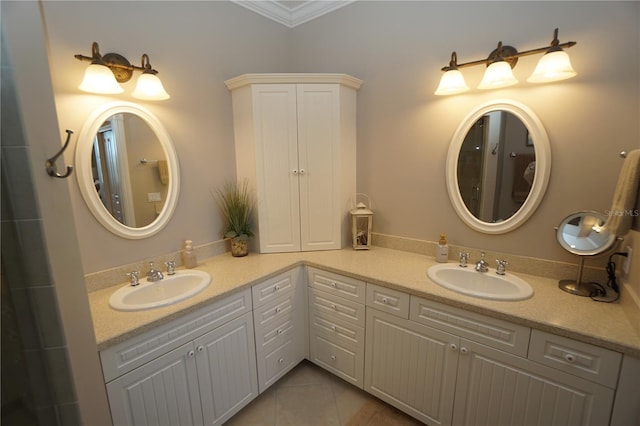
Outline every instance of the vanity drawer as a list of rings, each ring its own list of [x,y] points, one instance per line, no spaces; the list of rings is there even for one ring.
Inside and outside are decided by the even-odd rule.
[[[310,310],[310,331],[315,334],[322,335],[327,339],[342,346],[351,348],[355,350],[359,349],[364,350],[364,327],[357,326],[348,321],[341,320],[330,315],[325,314],[314,309]]]
[[[295,268],[277,276],[271,278],[259,284],[252,286],[253,307],[259,307],[286,294],[294,294],[298,285],[298,279],[300,271],[300,268]]]
[[[357,326],[364,327],[365,323],[365,305],[348,300],[319,290],[314,288],[309,288],[309,308],[337,318],[345,320],[350,322]]]
[[[620,353],[586,343],[540,331],[541,330],[532,330],[529,354],[529,359],[540,363],[601,384],[614,389],[616,388],[622,357]]]
[[[269,324],[287,315],[290,315],[295,309],[295,305],[294,294],[287,294],[282,297],[254,310],[254,325],[257,332],[269,328]]]
[[[258,368],[259,374],[259,389],[261,394],[281,377],[294,367],[304,358],[301,354],[295,339],[283,339],[281,343],[263,357],[263,361],[264,368]]]
[[[207,306],[168,323],[154,328],[150,331],[120,343],[101,351],[100,356],[105,382],[108,382],[146,363],[159,356],[188,342],[241,315],[251,311],[251,294],[248,289],[216,301]]]
[[[356,301],[360,303],[364,303],[365,295],[365,282],[360,280],[317,269],[312,267],[308,267],[308,272],[309,286],[346,299]]]
[[[341,346],[332,342],[321,335],[312,333],[310,337],[310,343],[311,361],[353,384],[361,388],[363,387],[364,371],[364,355],[362,351],[357,352]]]
[[[409,315],[410,295],[406,293],[399,291],[379,286],[371,283],[367,283],[366,302],[367,306],[407,319]]]
[[[531,328],[515,324],[425,299],[415,296],[411,296],[410,311],[410,320],[442,330],[522,357],[527,357]]]
[[[298,318],[295,311],[293,312],[289,312],[278,317],[276,321],[270,322],[268,327],[256,328],[255,330],[256,346],[261,347],[268,347],[271,345],[275,344],[276,340],[290,339],[297,331],[296,324],[299,323]]]

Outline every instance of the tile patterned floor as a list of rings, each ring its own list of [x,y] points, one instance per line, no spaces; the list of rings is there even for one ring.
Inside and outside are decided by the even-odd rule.
[[[226,423],[225,426],[397,426],[417,426],[423,424],[392,407],[307,361],[303,362],[272,386]]]

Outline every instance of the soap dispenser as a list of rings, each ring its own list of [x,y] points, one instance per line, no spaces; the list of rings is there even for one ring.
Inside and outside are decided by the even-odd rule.
[[[197,267],[197,262],[196,255],[193,249],[192,240],[185,240],[184,244],[184,248],[182,252],[182,258],[184,266],[189,269]]]
[[[435,260],[440,263],[448,263],[448,245],[446,241],[446,235],[441,233],[439,241],[436,247]]]

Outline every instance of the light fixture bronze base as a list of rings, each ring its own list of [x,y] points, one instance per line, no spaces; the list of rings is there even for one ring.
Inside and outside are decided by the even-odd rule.
[[[560,280],[558,286],[562,290],[571,294],[586,297],[590,297],[600,295],[602,290],[600,286],[596,283],[592,282],[578,282],[575,280]]]
[[[115,53],[108,53],[102,56],[102,60],[106,66],[110,68],[114,75],[116,79],[119,83],[123,83],[128,81],[132,78],[133,72],[133,68],[130,62],[126,58],[119,54]]]

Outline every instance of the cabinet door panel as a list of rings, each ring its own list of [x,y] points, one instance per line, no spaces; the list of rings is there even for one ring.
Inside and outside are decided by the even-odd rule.
[[[198,380],[195,362],[193,355],[193,346],[190,342],[134,370],[107,384],[107,391],[114,425],[168,425],[166,426],[181,424],[197,425],[203,423],[198,387]]]
[[[298,143],[300,196],[301,240],[302,250],[316,250],[337,249],[341,247],[340,225],[342,220],[340,201],[339,136],[340,121],[339,84],[298,84],[297,88],[298,128]]]
[[[603,386],[550,368],[522,358],[472,342],[463,340],[460,345],[468,352],[460,357],[455,400],[454,425],[538,425],[542,426],[563,425],[593,425],[608,424],[613,398],[613,391]]]
[[[365,366],[365,390],[422,421],[431,425],[451,425],[457,364],[459,354],[457,350],[459,338],[444,332],[399,318],[390,314],[367,308]]]
[[[196,359],[203,412],[205,424],[222,424],[258,395],[254,334],[251,312],[240,317],[193,341],[196,348]]]
[[[300,251],[300,233],[298,153],[297,132],[296,90],[294,85],[267,84],[254,86],[254,130],[256,157],[256,179],[258,199],[257,206],[260,237],[260,251],[264,253],[271,252]]]

